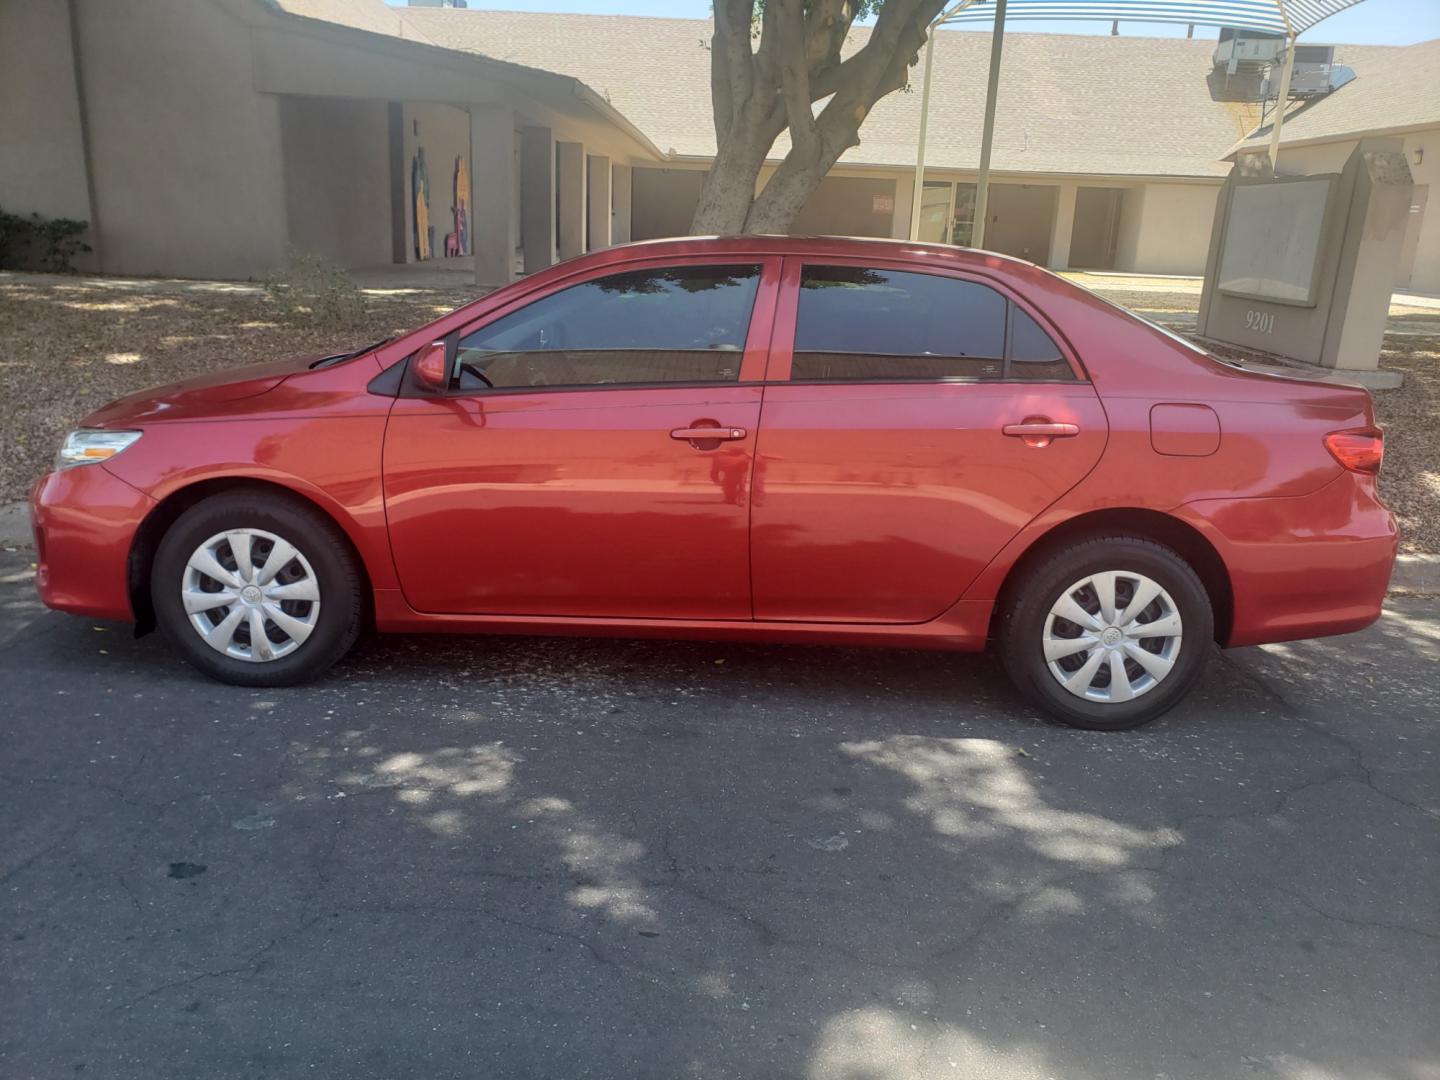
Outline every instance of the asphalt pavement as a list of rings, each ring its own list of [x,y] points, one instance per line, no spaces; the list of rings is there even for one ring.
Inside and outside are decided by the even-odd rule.
[[[221,687],[183,666],[158,637],[44,611],[34,599],[28,551],[0,553],[0,927],[0,1076],[134,1078],[834,1078],[1436,1080],[1440,1059],[1440,598],[1397,597],[1377,627],[1349,637],[1217,654],[1188,703],[1143,731],[1105,736],[1052,727],[1020,702],[986,656],[681,643],[487,638],[373,638],[317,685],[275,692]]]

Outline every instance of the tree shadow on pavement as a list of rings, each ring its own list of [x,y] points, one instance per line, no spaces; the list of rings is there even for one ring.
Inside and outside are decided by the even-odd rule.
[[[1354,755],[1269,668],[1280,652],[1215,662],[1193,699],[1150,729],[1111,737],[1050,727],[1019,704],[989,658],[948,654],[654,642],[399,637],[372,641],[321,683],[285,692],[215,686],[181,667],[159,643],[48,615],[0,656],[18,696],[5,757],[16,832],[6,843],[9,1001],[16,1002],[0,1054],[11,1074],[174,1075],[785,1077],[903,1080],[934,1076],[1103,1078],[1217,1076],[1418,1078],[1437,1065],[1425,1019],[1434,1003],[1435,919],[1414,899],[1433,878],[1434,839],[1420,815],[1360,783]],[[1302,685],[1358,653],[1350,643],[1292,645],[1288,668]],[[1415,637],[1382,626],[1376,656]]]

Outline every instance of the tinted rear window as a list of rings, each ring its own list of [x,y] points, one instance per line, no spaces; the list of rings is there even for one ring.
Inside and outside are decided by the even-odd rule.
[[[952,378],[997,379],[1007,376],[1007,343],[1010,378],[1054,380],[1074,377],[1057,345],[1031,317],[996,290],[977,282],[930,274],[848,266],[807,266],[802,273],[791,380],[934,380]]]

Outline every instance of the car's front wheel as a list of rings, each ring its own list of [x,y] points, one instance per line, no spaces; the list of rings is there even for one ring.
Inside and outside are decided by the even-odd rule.
[[[1149,722],[1175,705],[1201,674],[1213,640],[1213,614],[1208,594],[1194,570],[1177,553],[1153,541],[1132,537],[1105,537],[1081,541],[1042,557],[1007,593],[997,636],[1001,658],[1015,685],[1032,701],[1064,724],[1094,730],[1121,730]]]
[[[185,511],[163,536],[152,567],[151,596],[159,627],[195,667],[225,683],[267,687],[292,685],[316,676],[343,656],[359,636],[363,612],[362,580],[354,555],[336,527],[318,511],[296,499],[249,490],[214,495]]]

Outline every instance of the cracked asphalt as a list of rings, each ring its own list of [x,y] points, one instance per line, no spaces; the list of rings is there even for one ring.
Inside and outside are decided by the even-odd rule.
[[[0,771],[3,777],[0,1075],[7,1077],[537,1077],[1093,1080],[1277,1077],[1287,1080],[1433,1080],[1440,1075],[1440,664],[1440,599],[1396,598],[1378,626],[1350,637],[1217,654],[1191,701],[1143,731],[1105,736],[1050,727],[1016,700],[993,662],[980,656],[653,642],[409,637],[370,640],[320,684],[285,692],[224,688],[183,667],[158,639],[40,609],[23,552],[0,553]]]

